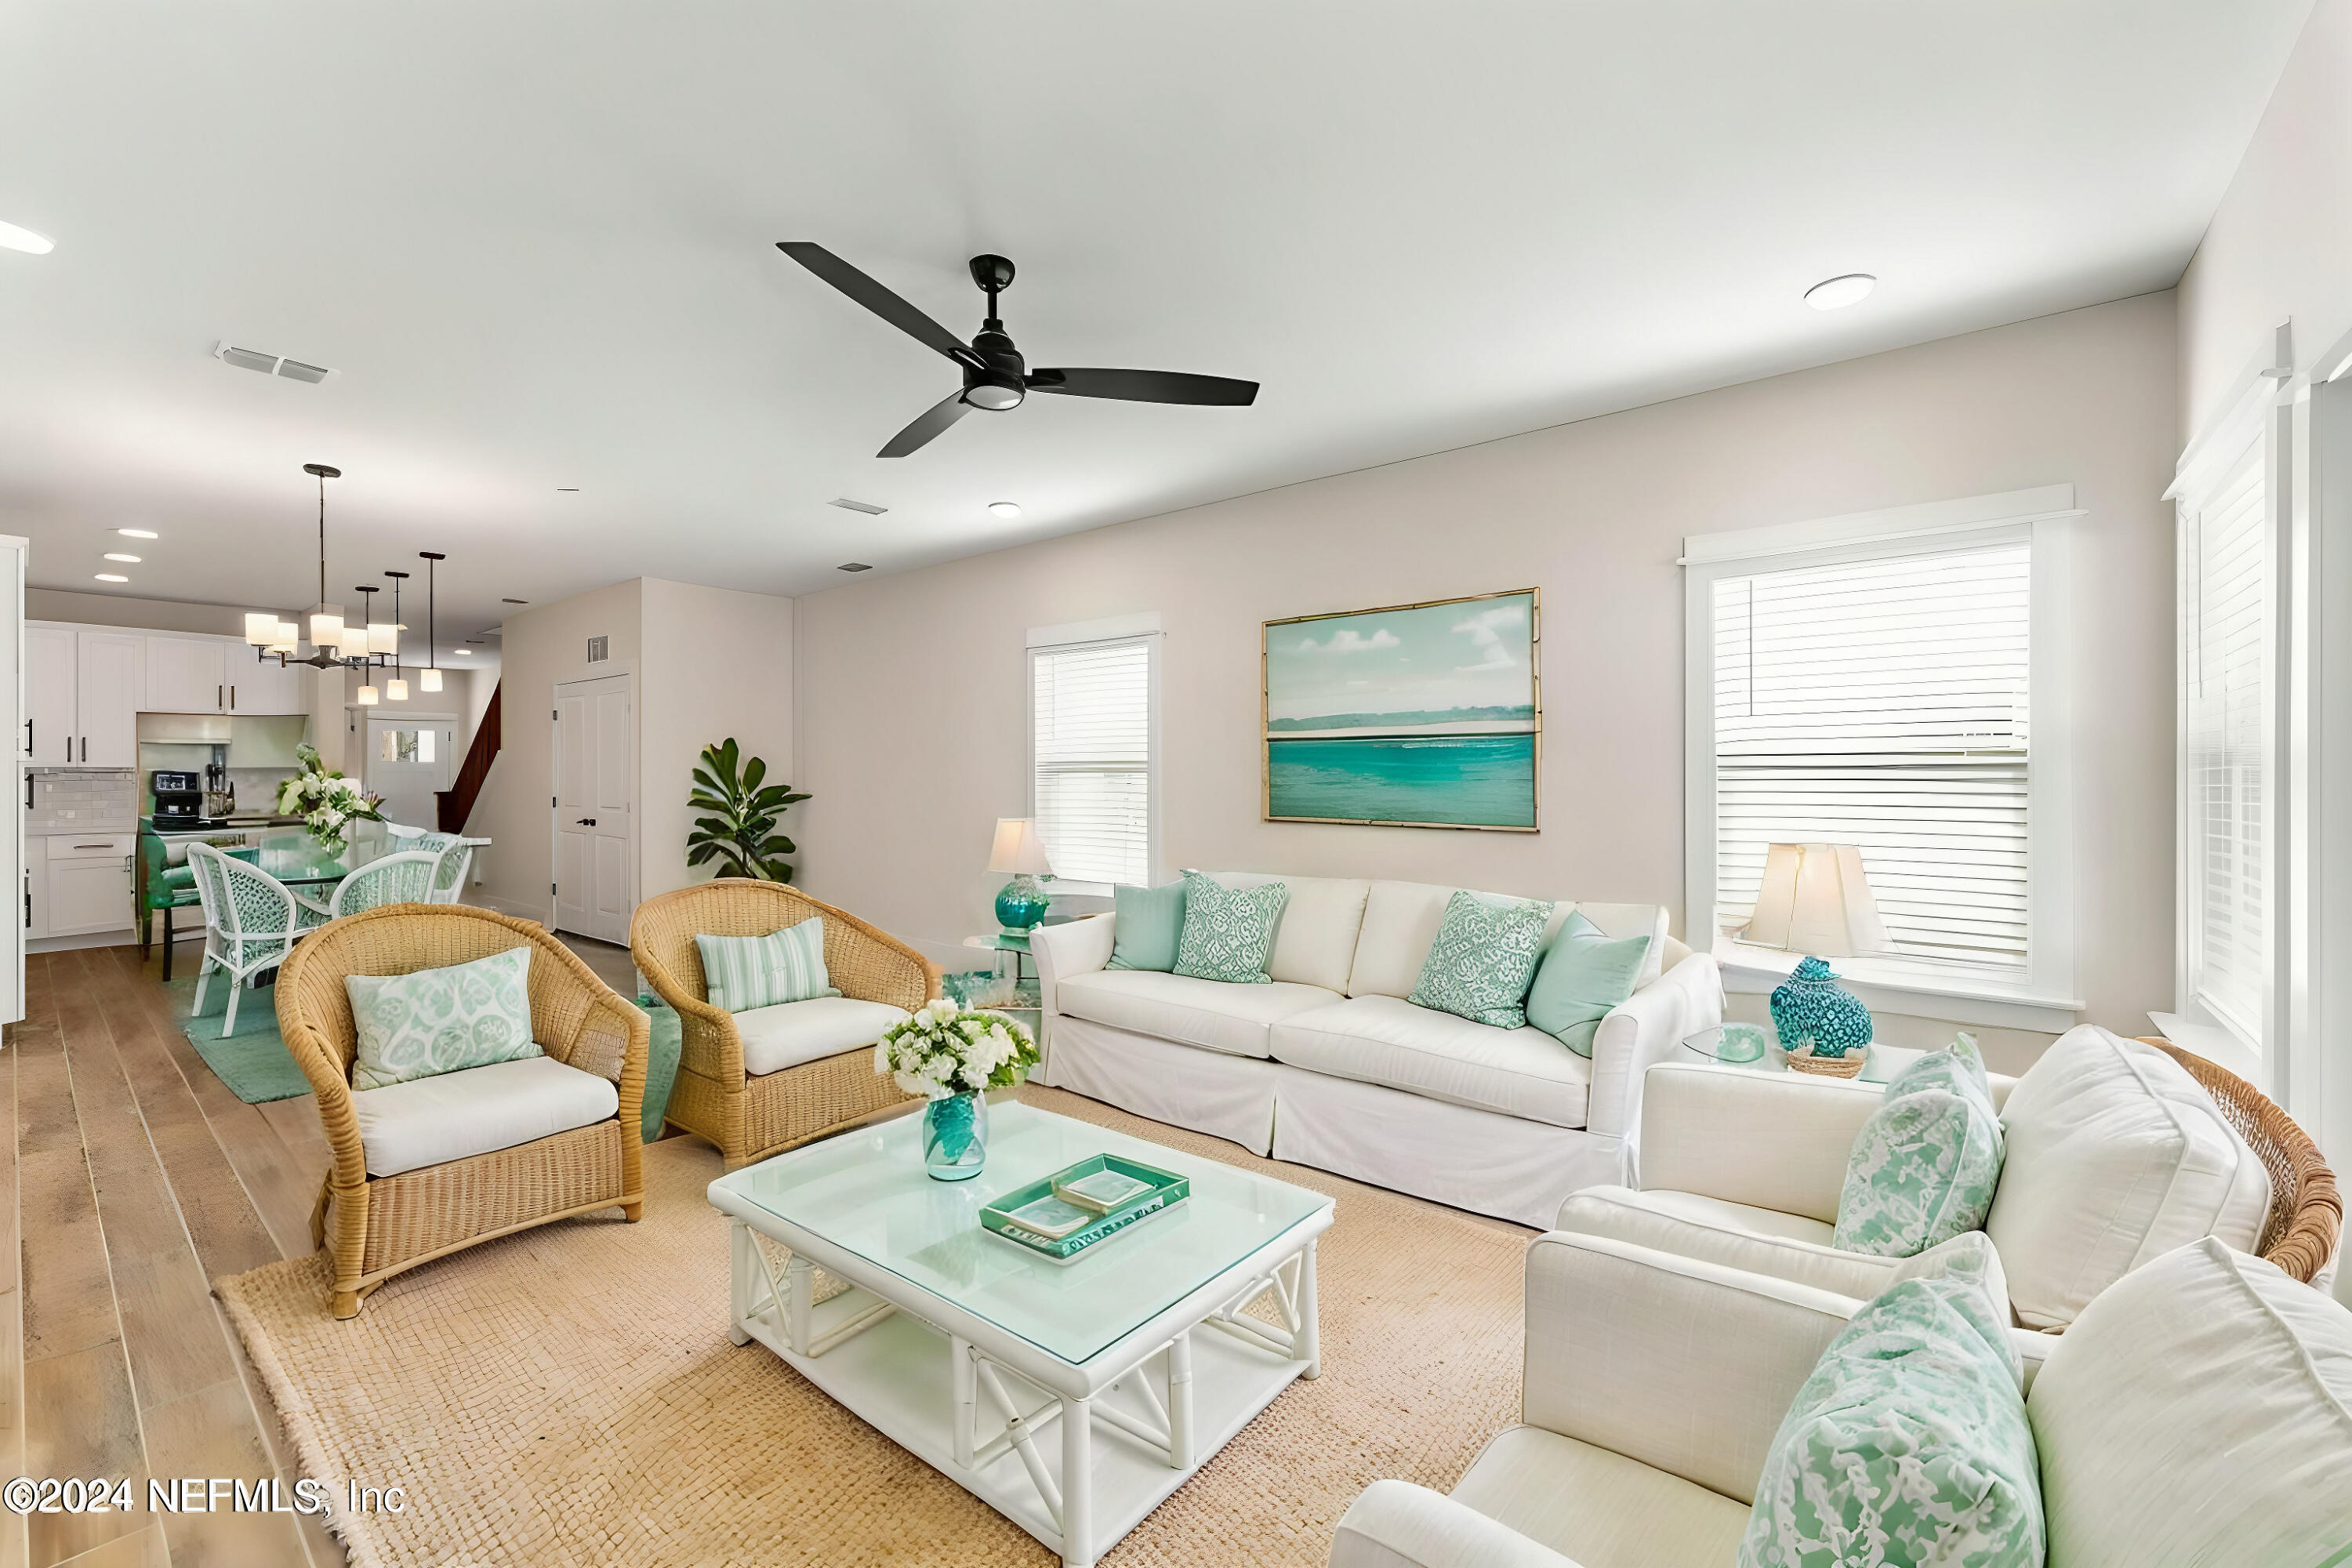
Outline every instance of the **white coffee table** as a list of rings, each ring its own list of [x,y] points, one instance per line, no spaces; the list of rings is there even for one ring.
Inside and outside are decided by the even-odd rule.
[[[1014,1102],[992,1105],[988,1163],[981,1176],[956,1184],[931,1181],[921,1169],[919,1116],[907,1116],[771,1159],[713,1181],[707,1195],[731,1221],[733,1341],[760,1341],[845,1406],[1082,1568],[1131,1530],[1296,1378],[1318,1375],[1315,1240],[1332,1222],[1333,1200],[1318,1193]],[[978,1210],[999,1194],[1095,1153],[1118,1152],[1189,1176],[1192,1196],[1059,1266],[982,1229]],[[813,1272],[820,1267],[853,1288],[813,1305]],[[791,1249],[781,1279],[751,1233]],[[1270,1294],[1279,1324],[1243,1313]],[[1058,1423],[1058,1444],[1036,1441]]]

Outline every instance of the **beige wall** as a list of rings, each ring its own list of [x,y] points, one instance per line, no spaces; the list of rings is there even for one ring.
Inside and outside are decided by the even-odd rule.
[[[214,605],[28,587],[26,595],[26,618],[163,631],[242,637],[246,607]],[[269,607],[256,605],[254,611]]]
[[[2179,289],[2181,321],[2180,435],[2184,443],[2213,412],[2241,369],[2270,345],[2270,329],[2292,318],[2298,369],[2305,369],[2352,330],[2352,0],[2318,0],[2253,137]]]
[[[505,686],[502,706],[502,748],[467,823],[467,833],[494,841],[479,860],[485,871],[477,890],[478,900],[528,918],[546,919],[551,911],[552,735],[553,687],[561,680],[636,669],[641,649],[641,590],[634,579],[552,604],[521,608],[506,619],[500,666]],[[588,637],[609,637],[610,662],[591,667],[585,662]],[[632,705],[641,716],[643,701]]]
[[[642,805],[638,815],[641,899],[711,876],[710,868],[688,868],[684,845],[695,815],[686,806],[697,759],[704,745],[733,735],[746,754],[764,757],[772,783],[791,780],[793,761],[793,600],[648,578],[643,582]],[[789,815],[784,828],[790,837],[796,825]]]
[[[1161,770],[1165,864],[1428,879],[1513,893],[1665,902],[1682,930],[1682,582],[1675,563],[1683,535],[2073,481],[2081,505],[2074,618],[2084,661],[2073,707],[2080,728],[2075,842],[2083,956],[2077,985],[2095,1018],[2137,1033],[2170,994],[2172,870],[2171,523],[2160,499],[2174,453],[2175,300],[2165,292],[1853,361],[1465,449],[828,590],[800,600],[800,647],[803,879],[814,892],[935,948],[992,926],[985,858],[992,819],[1025,811],[1024,629],[1155,610],[1163,625]],[[1264,619],[1529,586],[1541,588],[1546,731],[1539,836],[1263,823],[1259,815],[1259,638]]]

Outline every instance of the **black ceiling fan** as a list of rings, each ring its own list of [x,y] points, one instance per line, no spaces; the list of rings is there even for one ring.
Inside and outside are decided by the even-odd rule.
[[[1239,406],[1253,404],[1258,383],[1208,375],[1131,369],[1069,368],[1029,370],[997,314],[997,295],[1013,282],[1014,265],[1004,257],[981,254],[968,263],[974,281],[988,296],[987,315],[969,345],[883,285],[819,245],[809,242],[778,242],[778,248],[856,302],[962,367],[964,385],[915,419],[877,454],[883,458],[905,457],[924,446],[973,408],[1002,412],[1018,406],[1028,392],[1153,403]]]

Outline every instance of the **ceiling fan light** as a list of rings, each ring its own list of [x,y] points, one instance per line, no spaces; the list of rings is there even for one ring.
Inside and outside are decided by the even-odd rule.
[[[989,411],[1005,411],[1019,405],[1025,395],[1025,389],[1016,382],[991,379],[976,381],[963,393],[963,401],[973,407]]]
[[[379,695],[375,686],[364,684],[359,688],[356,699],[357,704],[361,706],[374,706],[379,704]]]
[[[385,699],[395,703],[409,700],[409,684],[405,679],[396,678],[386,681],[384,691]]]
[[[281,624],[274,613],[247,613],[244,617],[244,637],[248,646],[266,647],[278,639]]]

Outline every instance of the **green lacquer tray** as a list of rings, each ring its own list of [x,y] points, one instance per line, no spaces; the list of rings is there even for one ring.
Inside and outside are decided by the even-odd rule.
[[[1102,1154],[1087,1158],[1007,1193],[980,1211],[984,1229],[1047,1260],[1066,1265],[1088,1248],[1143,1219],[1184,1202],[1191,1194],[1188,1177],[1113,1154]],[[1057,1186],[1106,1169],[1148,1183],[1148,1189],[1085,1226],[1056,1239],[1023,1227],[1011,1215],[1039,1199],[1055,1196]]]

